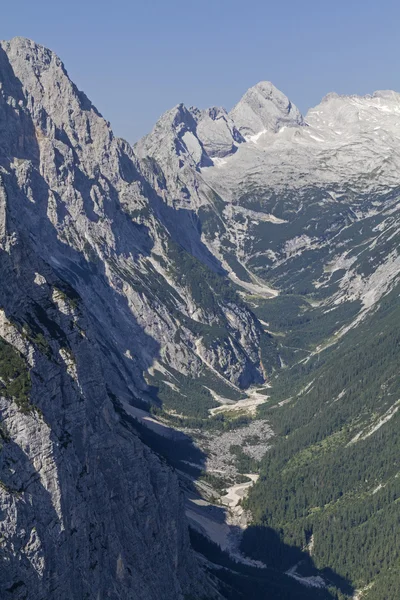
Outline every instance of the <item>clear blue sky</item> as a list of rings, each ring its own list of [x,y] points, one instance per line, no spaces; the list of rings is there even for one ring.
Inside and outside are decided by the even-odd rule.
[[[223,0],[18,0],[18,2],[3,2],[1,7],[0,40],[19,35],[28,37],[54,50],[62,58],[71,77],[111,123],[115,133],[133,142],[151,129],[157,119],[164,111],[180,102],[202,108],[216,104],[231,108],[248,88],[261,80],[269,80],[289,96],[302,112],[315,105],[330,91],[365,94],[378,89],[400,89],[399,39],[400,3],[386,0]]]

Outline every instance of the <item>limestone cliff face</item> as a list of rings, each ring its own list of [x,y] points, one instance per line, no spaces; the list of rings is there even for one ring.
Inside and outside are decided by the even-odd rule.
[[[1,559],[0,584],[1,598],[144,598],[183,598],[185,593],[207,590],[207,584],[196,564],[189,548],[186,525],[182,517],[182,501],[176,477],[172,471],[140,441],[135,432],[118,414],[114,396],[104,376],[107,371],[105,354],[97,343],[83,305],[41,260],[37,259],[21,240],[15,237],[7,241],[1,252],[1,280],[8,283],[1,290],[1,312],[0,335],[10,346],[1,349],[1,365],[3,370],[7,352],[20,352],[21,369],[30,370],[31,392],[11,400],[6,389],[0,400],[2,447],[0,453],[0,511]]]
[[[223,274],[222,266],[202,242],[197,215],[171,205],[155,192],[143,174],[145,170],[127,143],[114,137],[107,123],[70,81],[60,60],[51,52],[26,40],[17,39],[3,44],[1,53],[2,93],[1,105],[3,182],[6,190],[12,190],[13,200],[8,203],[7,213],[15,218],[23,235],[28,236],[36,252],[79,292],[96,321],[102,342],[123,366],[118,367],[130,387],[147,388],[141,375],[157,359],[183,372],[197,373],[206,362],[234,384],[247,385],[262,376],[256,351],[261,329],[248,309],[243,308],[238,325],[226,316],[230,303],[222,296],[213,310],[198,298],[187,281],[183,280],[184,271],[203,265],[209,273]],[[193,321],[207,325],[216,324],[225,328],[229,339],[223,362],[218,360],[214,345],[196,344],[199,336],[194,334]],[[185,325],[179,350],[173,339],[183,320]],[[184,260],[193,262],[185,265],[177,244],[188,252]]]
[[[174,242],[162,217],[159,199],[148,184],[129,145],[113,136],[110,128],[83,94],[71,83],[60,60],[53,53],[23,38],[0,43],[0,384],[1,449],[0,454],[0,594],[2,598],[112,599],[164,599],[211,597],[214,592],[191,552],[178,482],[175,473],[141,441],[120,406],[146,396],[148,387],[143,374],[157,360],[165,360],[187,373],[203,360],[213,362],[224,377],[234,379],[259,377],[258,356],[245,350],[257,341],[258,327],[250,312],[245,310],[239,324],[231,319],[232,356],[204,343],[193,349],[193,333],[187,328],[181,348],[173,353],[172,339],[181,315],[196,312],[196,319],[223,319],[224,312],[235,309],[223,304],[210,315],[182,284],[178,293],[173,287],[175,260],[171,249]]]

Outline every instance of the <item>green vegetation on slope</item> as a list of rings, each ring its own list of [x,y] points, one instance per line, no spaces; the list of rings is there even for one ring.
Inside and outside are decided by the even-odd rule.
[[[32,407],[29,402],[29,397],[31,386],[31,381],[29,371],[24,358],[14,347],[2,338],[0,338],[0,395],[14,399],[18,406],[21,412],[29,412]]]
[[[398,534],[400,523],[400,440],[398,434],[400,419],[396,404],[400,397],[400,383],[398,373],[398,361],[400,346],[400,305],[398,288],[383,300],[378,311],[332,347],[294,366],[282,373],[274,386],[272,402],[261,408],[260,414],[269,418],[280,438],[276,445],[263,459],[259,483],[252,489],[246,504],[251,510],[256,524],[273,528],[285,543],[300,548],[312,543],[312,555],[317,567],[333,569],[338,575],[360,588],[377,579],[376,590],[386,590],[382,573],[390,573],[390,587],[400,589],[400,579],[396,579],[400,557]],[[256,545],[252,529],[244,537],[243,546],[249,554]],[[386,600],[394,600],[398,597],[386,592],[378,592]],[[367,597],[376,598],[373,586]]]

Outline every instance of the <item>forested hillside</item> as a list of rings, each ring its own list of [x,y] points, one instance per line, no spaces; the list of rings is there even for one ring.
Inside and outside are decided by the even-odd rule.
[[[375,582],[363,598],[392,598],[395,585],[400,589],[399,568],[400,552],[398,537],[400,518],[399,502],[400,496],[399,430],[400,382],[398,369],[400,346],[400,303],[398,286],[381,303],[377,311],[335,345],[289,368],[276,379],[270,402],[260,409],[261,414],[269,418],[280,438],[262,462],[260,481],[252,490],[246,504],[254,515],[254,524],[275,529],[286,544],[308,549],[318,569],[330,568],[360,589]],[[250,528],[244,535],[242,546],[246,553],[268,562],[270,549],[256,541],[262,530]]]

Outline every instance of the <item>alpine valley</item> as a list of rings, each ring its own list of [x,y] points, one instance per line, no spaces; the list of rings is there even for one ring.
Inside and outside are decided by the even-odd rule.
[[[166,112],[148,135],[134,146],[113,135],[109,124],[71,81],[59,57],[28,39],[0,42],[0,571],[0,598],[16,600],[398,600],[400,587],[400,439],[398,433],[400,413],[400,94],[384,90],[365,97],[330,94],[305,116],[268,81],[253,86],[230,112],[218,107],[202,110],[181,104]]]

